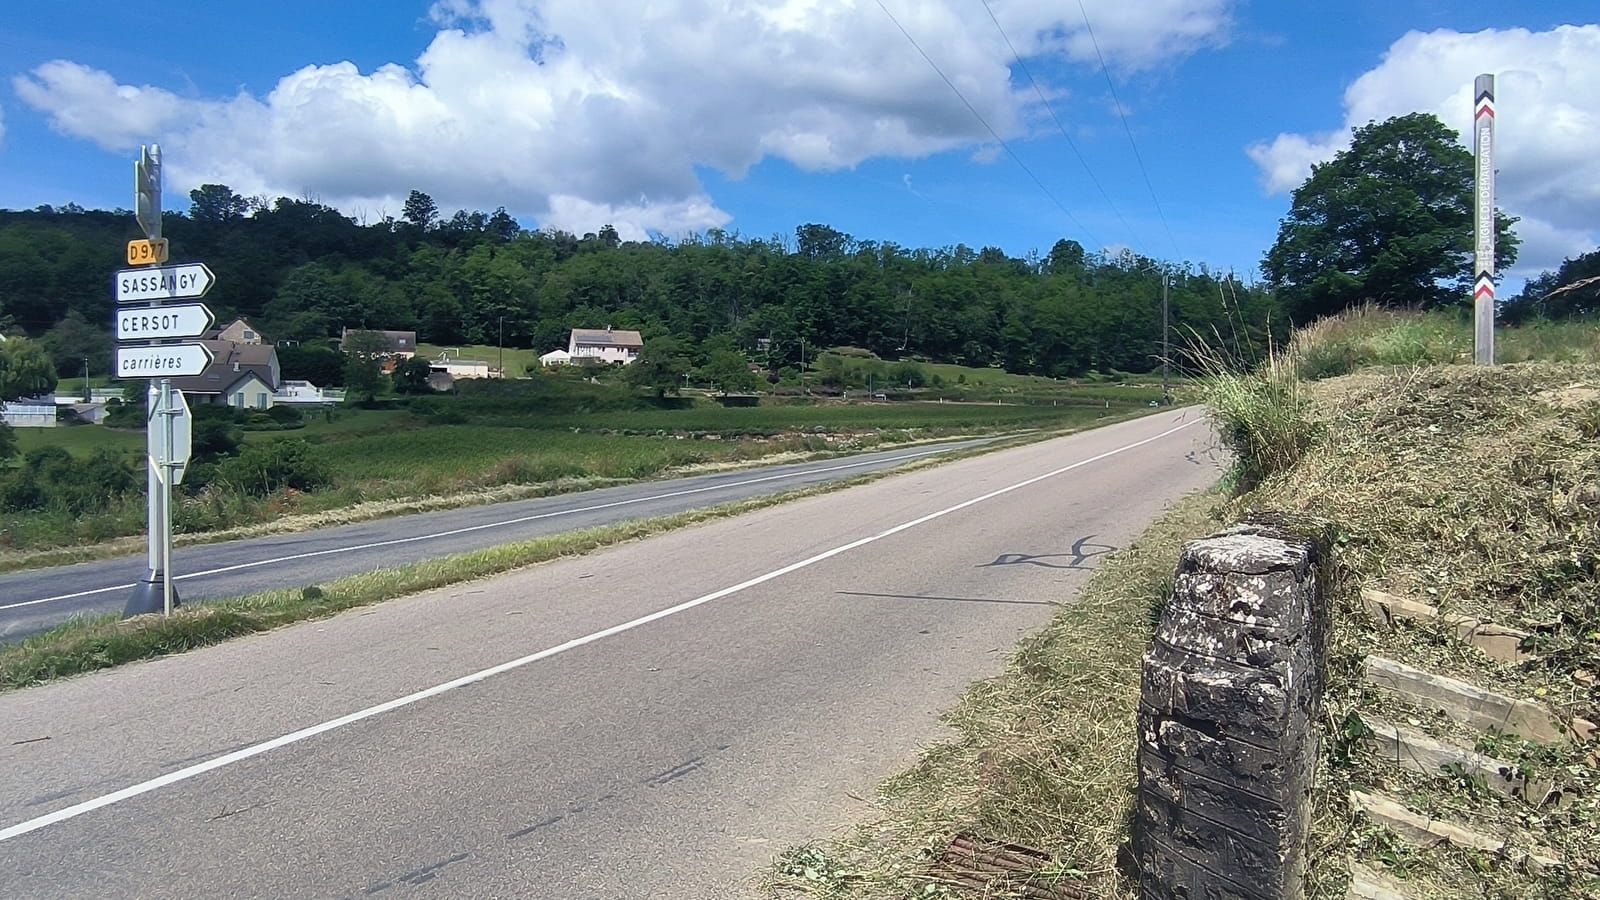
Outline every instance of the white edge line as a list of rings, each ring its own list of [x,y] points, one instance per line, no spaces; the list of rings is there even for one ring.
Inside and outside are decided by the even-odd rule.
[[[371,549],[455,536],[472,532],[520,524],[541,519],[596,511],[657,500],[664,500],[717,490],[742,487],[765,482],[829,473],[878,464],[893,464],[949,452],[950,448],[917,452],[886,459],[863,460],[835,466],[804,470],[633,498],[585,507],[558,510],[439,532],[365,544],[333,548],[256,561],[174,576],[174,582],[304,559]],[[134,588],[135,582],[2,605],[0,611]]]
[[[467,686],[714,601],[1024,487],[1153,442],[1198,423],[1198,418],[1149,437],[1018,482],[817,554],[740,583],[504,663],[272,739],[1,829],[0,843],[82,815],[321,734]]]

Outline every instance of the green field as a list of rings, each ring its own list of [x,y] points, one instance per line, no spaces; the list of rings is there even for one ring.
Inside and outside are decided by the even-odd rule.
[[[196,461],[173,506],[179,532],[208,532],[277,520],[287,515],[348,511],[368,504],[461,502],[488,489],[509,487],[543,494],[611,481],[646,479],[699,466],[737,464],[777,455],[847,452],[888,444],[953,436],[1080,427],[1102,417],[1142,413],[1159,390],[1103,384],[1081,386],[1039,379],[1015,380],[1010,403],[904,400],[869,402],[767,396],[758,407],[723,407],[714,397],[699,395],[658,401],[633,389],[570,378],[535,378],[467,382],[456,393],[395,400],[382,408],[339,407],[306,413],[302,428],[242,432],[241,454],[254,450],[273,459],[309,460],[321,475],[309,490],[293,490],[288,469],[253,475],[248,483],[222,479],[228,463]],[[54,547],[77,547],[139,532],[143,525],[143,432],[83,426],[17,430],[20,451],[56,445],[80,460],[105,447],[126,455],[139,488],[110,498],[104,509],[58,508],[54,502],[0,513],[0,547],[23,554]]]
[[[126,431],[110,429],[98,426],[84,425],[80,426],[45,428],[14,428],[13,432],[20,455],[43,446],[55,446],[66,450],[76,457],[87,457],[96,449],[107,448],[133,454],[143,454],[146,444],[146,435],[141,431]]]

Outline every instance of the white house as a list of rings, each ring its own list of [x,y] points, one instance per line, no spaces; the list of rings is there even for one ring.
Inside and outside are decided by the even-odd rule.
[[[482,360],[465,359],[458,357],[452,358],[442,354],[439,359],[429,361],[430,372],[449,374],[453,379],[472,378],[491,378],[491,368],[489,362]]]
[[[321,406],[339,403],[344,400],[345,392],[341,389],[327,389],[319,388],[311,382],[303,380],[284,380],[272,397],[273,405],[302,406]]]
[[[593,362],[627,364],[634,361],[644,345],[639,332],[633,331],[607,329],[573,329],[570,334],[568,352],[571,362]]]

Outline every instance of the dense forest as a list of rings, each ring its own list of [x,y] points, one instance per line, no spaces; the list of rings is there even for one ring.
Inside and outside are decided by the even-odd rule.
[[[351,328],[417,330],[420,341],[437,344],[499,344],[547,350],[565,346],[569,328],[611,326],[694,344],[725,334],[757,362],[795,365],[804,350],[853,345],[889,358],[914,357],[1052,376],[1147,371],[1159,363],[1162,274],[1168,274],[1174,335],[1203,335],[1229,353],[1252,357],[1289,326],[1269,292],[1199,268],[1139,256],[1090,254],[1074,241],[1060,240],[1044,256],[1010,257],[996,248],[912,249],[860,239],[816,223],[788,235],[755,240],[717,230],[677,242],[623,242],[610,226],[586,235],[524,230],[503,210],[438,216],[429,197],[413,191],[402,218],[364,224],[319,203],[281,198],[271,203],[242,197],[222,185],[193,190],[190,211],[163,217],[174,261],[204,261],[218,278],[206,301],[222,320],[246,316],[274,341],[313,344]],[[75,373],[86,356],[98,373],[110,365],[111,273],[122,266],[125,242],[140,235],[131,213],[70,207],[0,212],[0,329],[43,339],[65,373]]]

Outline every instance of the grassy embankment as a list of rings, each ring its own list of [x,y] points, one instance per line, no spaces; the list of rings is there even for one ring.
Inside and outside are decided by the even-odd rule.
[[[1103,899],[1137,897],[1125,856],[1134,784],[1134,728],[1141,658],[1182,546],[1259,509],[1312,515],[1333,525],[1338,576],[1321,768],[1316,788],[1309,896],[1315,900],[1343,898],[1352,861],[1388,872],[1420,900],[1600,897],[1600,785],[1593,745],[1536,746],[1498,734],[1476,737],[1478,750],[1567,784],[1563,805],[1535,807],[1501,797],[1457,769],[1415,774],[1385,763],[1363,738],[1362,716],[1381,714],[1436,734],[1460,736],[1461,727],[1442,714],[1397,706],[1360,681],[1360,661],[1370,651],[1551,705],[1557,715],[1597,718],[1600,629],[1600,328],[1589,324],[1500,332],[1500,359],[1520,361],[1491,370],[1449,364],[1470,360],[1470,331],[1454,317],[1360,312],[1302,334],[1272,366],[1242,377],[1219,372],[1208,388],[1221,433],[1241,463],[1217,490],[1182,502],[1138,540],[1106,561],[1086,589],[1043,630],[1022,641],[1002,676],[974,685],[945,718],[956,734],[882,786],[875,820],[779,856],[768,884],[771,894],[845,898],[974,898],[981,894],[940,879],[930,866],[957,833],[1035,847],[1050,855],[1043,877]],[[1533,835],[1567,861],[1564,867],[1537,873],[1510,856],[1441,847],[1417,850],[1351,810],[1350,787],[1382,788],[1420,810],[1499,834],[1513,830]],[[1496,664],[1442,628],[1390,629],[1367,618],[1358,599],[1362,587],[1382,588],[1536,633],[1541,659],[1524,665]]]
[[[305,514],[277,527],[308,527],[338,519],[462,502],[452,491],[472,490],[478,500],[575,489],[586,485],[647,477],[697,465],[736,464],[781,453],[810,454],[959,434],[1008,433],[1027,439],[1089,427],[1108,415],[1105,407],[1095,403],[1060,407],[943,404],[793,405],[747,409],[613,410],[550,413],[537,396],[525,396],[514,383],[478,400],[434,398],[414,410],[366,412],[338,418],[321,431],[329,459],[351,483],[322,494],[307,494],[301,509],[324,503],[325,514]],[[201,646],[233,637],[608,545],[881,476],[868,477],[692,513],[515,544],[316,586],[298,587],[180,611],[168,620],[152,616],[119,623],[114,617],[74,622],[20,643],[0,648],[0,691]],[[381,487],[400,499],[351,512],[325,506],[346,496],[367,497]],[[1128,389],[1129,400],[1108,412],[1117,417],[1147,412],[1142,391]],[[622,402],[616,395],[587,395],[591,401]],[[428,491],[442,492],[436,500],[406,498]],[[256,435],[261,440],[283,440],[285,432]]]

